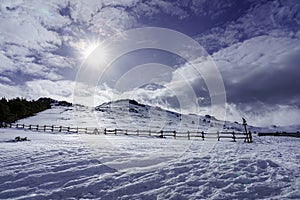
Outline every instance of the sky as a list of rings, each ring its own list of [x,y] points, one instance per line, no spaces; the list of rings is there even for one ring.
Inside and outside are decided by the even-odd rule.
[[[0,96],[5,98],[24,97],[31,99],[46,97],[74,102],[81,98],[93,98],[93,106],[107,101],[125,98],[133,98],[142,102],[188,113],[212,113],[212,104],[226,108],[226,120],[241,121],[241,117],[245,117],[250,124],[259,126],[300,124],[300,0],[294,0],[182,0],[124,0],[120,1],[108,0],[67,1],[63,0],[0,0]],[[138,30],[135,43],[141,42],[138,33],[143,32],[143,41],[153,33],[144,32],[149,27],[165,28],[157,36],[160,40],[160,49],[144,47],[117,56],[115,60],[110,60],[110,52],[118,52],[132,45],[123,41],[122,45],[113,47],[109,41],[116,36],[124,36],[128,33],[133,34],[130,30]],[[111,63],[101,70],[101,77],[97,73],[85,69],[89,68],[88,62],[93,54],[97,57],[97,62]],[[180,37],[193,40],[205,50],[195,56],[191,50],[184,52],[185,42],[180,41]],[[218,88],[224,90],[222,102],[217,102],[212,98],[220,93],[212,82],[218,82]],[[180,51],[174,52],[168,51],[172,47],[180,47]],[[92,79],[94,87],[89,86]],[[106,44],[105,49],[100,45]],[[191,62],[197,65],[192,67]],[[203,60],[208,60],[205,65]]]

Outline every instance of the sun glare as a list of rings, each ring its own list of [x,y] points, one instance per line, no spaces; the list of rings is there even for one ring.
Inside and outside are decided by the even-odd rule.
[[[84,49],[83,49],[82,53],[83,53],[84,58],[86,58],[100,45],[98,43],[94,43],[92,44],[86,45],[88,46]]]
[[[82,59],[87,59],[96,49],[97,53],[97,60],[101,62],[105,61],[106,54],[106,50],[105,49],[101,44],[99,41],[92,41],[86,40],[88,41],[81,40],[75,44],[75,46],[78,50],[82,56]]]

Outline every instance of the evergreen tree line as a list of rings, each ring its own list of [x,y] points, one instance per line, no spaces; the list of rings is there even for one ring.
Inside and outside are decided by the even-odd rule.
[[[24,98],[16,98],[8,100],[4,98],[3,97],[0,101],[0,123],[4,122],[8,123],[12,123],[20,119],[32,116],[37,113],[47,109],[51,108],[51,103],[53,103],[53,100],[49,98],[41,98],[35,101],[34,100],[30,101],[29,101]]]

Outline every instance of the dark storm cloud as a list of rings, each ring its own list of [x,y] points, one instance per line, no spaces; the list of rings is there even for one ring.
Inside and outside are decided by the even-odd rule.
[[[260,36],[232,46],[229,48],[224,49],[213,55],[213,57],[221,71],[225,85],[228,103],[240,104],[245,104],[253,110],[257,109],[256,103],[260,102],[268,106],[287,105],[291,106],[296,105],[299,107],[300,103],[299,98],[300,97],[299,90],[300,81],[299,70],[300,57],[299,40],[286,38],[278,38],[270,36]]]
[[[299,71],[300,57],[300,50],[298,50],[287,56],[279,63],[267,64],[267,66],[258,69],[253,71],[249,70],[245,78],[234,84],[227,80],[225,80],[225,84],[227,89],[227,97],[229,102],[238,103],[249,103],[257,101],[261,101],[270,104],[295,104],[300,107],[300,75]]]

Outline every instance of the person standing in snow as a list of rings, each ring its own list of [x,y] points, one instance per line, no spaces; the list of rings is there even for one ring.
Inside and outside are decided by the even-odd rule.
[[[243,119],[242,117],[243,122],[242,126],[243,124],[244,128],[246,136],[245,140],[244,141],[244,142],[248,141],[246,142],[252,142],[252,136],[250,130],[248,133],[247,128],[247,123],[244,117]]]

